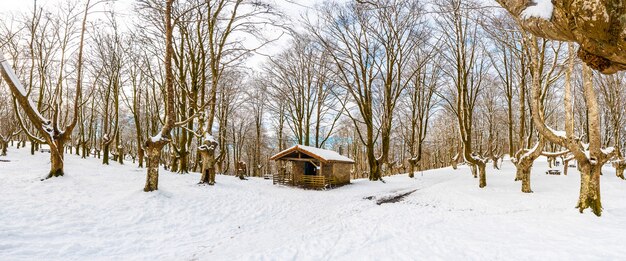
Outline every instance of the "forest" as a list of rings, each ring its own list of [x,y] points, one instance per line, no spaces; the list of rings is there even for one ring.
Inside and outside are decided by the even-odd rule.
[[[587,0],[59,0],[2,1],[0,17],[0,260],[553,260],[623,260],[626,211],[626,134],[626,51],[626,9],[621,1]]]
[[[0,147],[3,155],[11,154],[10,146],[29,150],[32,155],[45,146],[50,149],[50,171],[41,175],[45,180],[64,177],[65,157],[72,154],[85,158],[96,158],[102,165],[133,164],[146,170],[145,192],[159,189],[159,169],[180,174],[201,173],[199,184],[220,186],[220,175],[237,175],[238,163],[247,163],[246,177],[263,177],[279,172],[280,166],[269,157],[296,144],[334,150],[356,161],[349,176],[384,182],[389,176],[406,173],[412,179],[416,172],[458,165],[469,165],[477,189],[487,187],[491,171],[499,168],[506,158],[516,166],[515,180],[523,193],[532,193],[531,174],[533,163],[542,155],[550,164],[576,162],[581,178],[577,208],[601,215],[600,179],[603,165],[612,164],[618,177],[624,179],[625,76],[619,50],[624,45],[622,24],[615,22],[620,11],[608,5],[591,6],[605,18],[592,17],[595,24],[573,16],[585,14],[580,0],[556,5],[544,0],[487,2],[468,0],[407,1],[395,0],[353,1],[321,1],[295,16],[287,14],[280,4],[269,1],[235,0],[135,0],[130,10],[116,10],[114,1],[84,0],[43,7],[37,2],[25,11],[8,14],[1,18]],[[567,31],[574,22],[579,26]]]

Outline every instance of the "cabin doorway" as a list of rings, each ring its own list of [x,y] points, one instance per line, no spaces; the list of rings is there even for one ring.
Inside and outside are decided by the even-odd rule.
[[[304,170],[304,174],[307,175],[313,176],[317,174],[317,167],[313,164],[310,162],[305,162]]]

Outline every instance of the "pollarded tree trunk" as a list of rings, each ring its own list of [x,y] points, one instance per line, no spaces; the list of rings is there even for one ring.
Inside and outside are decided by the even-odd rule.
[[[378,160],[375,158],[374,153],[373,145],[367,147],[368,158],[367,156],[370,171],[369,176],[369,180],[374,181],[382,180],[381,175],[380,166]]]
[[[217,149],[218,144],[213,138],[213,137],[208,134],[206,134],[202,145],[198,147],[198,151],[202,158],[202,165],[201,172],[202,174],[200,182],[197,184],[202,184],[215,185],[215,158],[214,154],[216,147]]]
[[[477,167],[475,164],[470,164],[472,174],[474,178],[478,178]]]
[[[553,159],[551,157],[547,157],[548,166],[549,168],[553,168]]]
[[[528,167],[528,168],[517,170],[522,172],[521,174],[522,186],[521,191],[524,193],[533,193],[532,188],[531,190],[530,175],[531,170],[529,169],[532,167]]]
[[[158,190],[159,166],[161,155],[162,148],[168,143],[162,140],[154,142],[150,139],[148,139],[145,144],[147,160],[147,172],[146,183],[144,189],[145,192],[148,192]]]
[[[63,150],[64,142],[61,138],[53,141],[55,146],[50,146],[51,168],[50,172],[46,178],[59,177],[64,175],[64,152]]]
[[[412,158],[408,160],[409,164],[409,174],[408,174],[410,178],[412,178],[414,177],[414,173],[416,169],[418,162],[416,158]]]
[[[600,181],[601,169],[603,164],[592,164],[588,161],[583,162],[579,162],[581,169],[581,183],[579,199],[577,206],[579,210],[581,214],[585,208],[591,208],[594,214],[600,216],[602,208],[600,193]]]
[[[483,188],[487,185],[486,182],[486,165],[484,162],[480,161],[475,165],[477,165],[479,178],[479,188]]]
[[[456,154],[452,159],[452,167],[455,171],[457,168],[459,154]]]
[[[492,161],[493,167],[494,169],[498,169],[498,170],[500,169],[498,165],[499,157],[494,157],[496,156],[492,157]]]
[[[568,158],[563,161],[564,175],[567,176],[568,171],[569,167],[569,163],[572,159],[570,158]]]
[[[144,164],[144,150],[142,146],[140,145],[139,144],[137,152],[138,158],[138,166],[139,168],[143,168]]]
[[[199,184],[203,184],[214,185],[215,183],[215,169],[213,168],[214,164],[212,164],[213,161],[209,151],[205,150],[198,150],[201,152],[199,152],[202,158],[202,166],[201,171],[202,175]]]
[[[173,28],[171,18],[172,7],[174,0],[167,0],[165,11],[165,32],[166,36],[165,53],[165,80],[166,90],[165,94],[166,112],[166,116],[165,123],[160,132],[156,137],[148,138],[145,143],[146,155],[148,157],[147,168],[146,184],[144,188],[145,192],[153,191],[158,189],[158,180],[160,157],[162,148],[168,143],[170,142],[170,137],[171,131],[175,124],[174,99],[173,74],[171,66],[173,49],[172,46],[172,34]]]
[[[530,181],[531,168],[536,157],[527,156],[523,156],[515,163],[516,169],[516,180],[522,180],[522,186],[521,191],[524,193],[531,193],[533,192],[531,188]]]
[[[626,160],[622,158],[620,158],[612,163],[613,166],[616,170],[616,176],[622,179],[625,179],[624,174],[624,170],[626,167]]]
[[[173,172],[176,172],[178,169],[178,165],[180,157],[177,149],[175,148],[173,148],[170,154],[170,165],[169,169]]]
[[[239,161],[236,166],[237,176],[242,180],[246,180],[245,175],[247,171],[247,167],[245,162],[241,161]]]
[[[7,149],[9,145],[9,142],[8,141],[0,140],[0,146],[2,150],[0,156],[6,156],[7,154]]]
[[[519,158],[514,163],[517,169],[515,181],[522,180],[522,189],[521,189],[523,193],[532,193],[530,182],[530,178],[532,167],[534,162],[541,154],[544,148],[545,144],[545,138],[539,135],[536,145],[531,149],[528,152],[524,153],[525,150],[521,150],[517,153]]]
[[[186,144],[185,146],[184,144],[180,151],[180,154],[178,159],[179,163],[178,169],[178,173],[183,174],[189,173],[189,169],[188,165],[189,159],[189,153],[186,148]]]
[[[102,164],[110,165],[109,164],[110,147],[110,143],[108,141],[108,139],[107,138],[103,144],[102,152],[103,154],[103,159]]]

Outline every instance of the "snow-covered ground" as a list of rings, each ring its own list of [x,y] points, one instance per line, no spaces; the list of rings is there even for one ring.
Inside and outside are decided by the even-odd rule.
[[[481,190],[465,166],[455,171],[449,168],[419,173],[414,180],[404,175],[387,178],[385,183],[356,180],[350,185],[327,191],[312,191],[272,185],[271,180],[255,179],[241,181],[234,177],[218,176],[216,186],[198,186],[199,174],[178,175],[162,170],[158,192],[144,193],[145,170],[136,168],[133,164],[102,166],[97,159],[83,160],[68,154],[66,161],[66,176],[42,181],[48,169],[49,154],[29,155],[27,150],[10,147],[9,156],[0,158],[11,162],[0,162],[0,260],[511,260],[625,260],[626,252],[623,242],[626,238],[626,181],[618,180],[609,167],[602,178],[603,215],[600,219],[589,212],[580,215],[574,207],[578,197],[579,176],[573,168],[568,176],[548,176],[543,173],[548,168],[544,158],[538,161],[532,175],[533,194],[521,194],[519,183],[513,182],[514,167],[506,161],[501,172],[488,168],[488,186]],[[400,202],[378,205],[375,199],[417,189]],[[375,200],[363,199],[373,195]]]

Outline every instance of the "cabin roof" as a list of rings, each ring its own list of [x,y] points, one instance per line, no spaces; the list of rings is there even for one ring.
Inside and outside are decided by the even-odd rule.
[[[354,163],[354,160],[347,157],[343,156],[336,152],[331,150],[327,150],[313,147],[301,145],[296,145],[291,147],[276,154],[269,159],[274,160],[279,160],[283,159],[285,160],[289,160],[288,156],[292,155],[297,152],[308,155],[308,156],[318,160],[323,163],[330,163],[334,162],[347,163]]]

